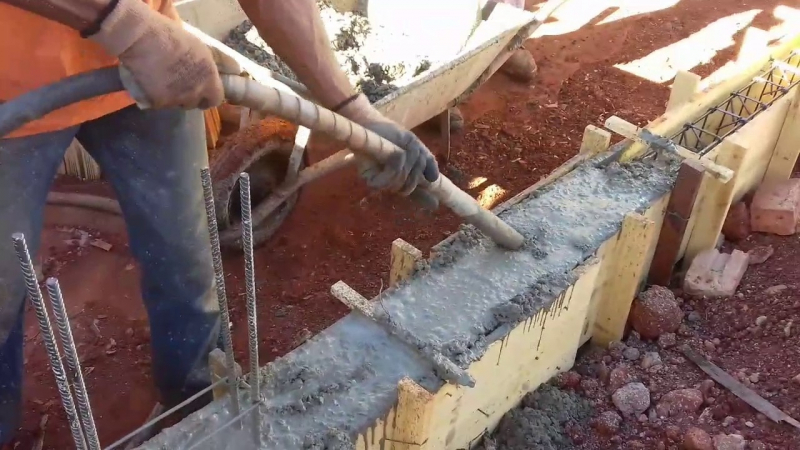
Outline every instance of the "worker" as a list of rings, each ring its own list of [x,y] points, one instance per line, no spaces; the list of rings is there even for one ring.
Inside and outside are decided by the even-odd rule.
[[[523,45],[514,51],[508,58],[498,71],[507,75],[510,79],[519,83],[530,84],[536,77],[538,70],[534,57],[528,49]],[[462,112],[456,105],[449,109],[450,115],[450,131],[453,132],[463,129],[465,123]],[[525,0],[495,0],[496,3],[504,3],[516,8],[526,10],[526,4]]]
[[[142,271],[142,295],[150,321],[154,379],[167,409],[210,385],[206,358],[218,341],[220,325],[206,217],[199,174],[208,165],[202,109],[222,104],[224,93],[212,50],[183,28],[171,0],[0,0],[0,102],[75,74],[120,64],[139,86],[144,97],[135,98],[123,92],[83,101],[52,113],[21,128],[0,140],[0,383],[0,443],[10,443],[20,423],[23,368],[23,318],[25,289],[10,235],[22,231],[33,253],[39,246],[44,207],[49,187],[73,138],[77,138],[99,164],[116,192],[127,226],[131,250]],[[386,118],[362,95],[356,93],[336,61],[314,0],[240,0],[241,7],[264,39],[289,66],[321,105],[338,112],[400,146],[384,167],[363,160],[359,172],[370,187],[410,194],[422,180],[435,181],[439,175],[435,157],[413,133]],[[151,107],[141,109],[134,101]]]

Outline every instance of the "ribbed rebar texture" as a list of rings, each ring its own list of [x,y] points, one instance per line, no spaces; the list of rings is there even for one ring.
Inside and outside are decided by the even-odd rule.
[[[61,290],[57,279],[49,278],[46,282],[47,289],[64,351],[70,376],[77,399],[78,411],[88,445],[90,450],[101,450],[91,407],[71,329]]]
[[[249,357],[251,396],[253,402],[260,402],[259,370],[257,324],[256,303],[256,291],[254,273],[253,238],[253,227],[251,213],[250,182],[249,174],[242,172],[239,179],[242,228],[242,240],[244,253],[247,303],[249,349]],[[261,447],[261,438],[260,415],[258,409],[253,415],[253,425],[254,441],[257,446]]]
[[[62,361],[55,339],[47,311],[45,307],[32,261],[24,237],[23,233],[14,233],[12,237],[14,246],[25,282],[28,295],[35,311],[40,330],[56,381],[58,390],[65,410],[75,445],[78,450],[86,450],[86,444]]]
[[[228,374],[228,383],[234,415],[239,415],[241,410],[238,392],[238,382],[235,370],[235,364],[230,326],[230,316],[226,294],[218,228],[210,172],[208,168],[204,168],[200,172],[209,231],[216,288],[221,318],[221,330]]]

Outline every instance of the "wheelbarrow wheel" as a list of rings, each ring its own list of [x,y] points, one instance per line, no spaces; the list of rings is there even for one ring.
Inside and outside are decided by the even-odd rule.
[[[221,231],[241,223],[241,210],[240,193],[238,179],[241,172],[249,173],[251,184],[251,205],[253,210],[274,191],[285,179],[290,156],[294,145],[294,136],[298,127],[294,125],[276,118],[268,118],[251,125],[227,138],[223,146],[209,156],[218,226]],[[257,247],[265,243],[280,227],[292,211],[300,195],[300,190],[297,190],[262,222],[253,224],[253,246]],[[233,239],[222,239],[220,244],[223,249],[241,251],[242,245],[240,237]],[[302,170],[308,164],[306,153],[298,169]]]

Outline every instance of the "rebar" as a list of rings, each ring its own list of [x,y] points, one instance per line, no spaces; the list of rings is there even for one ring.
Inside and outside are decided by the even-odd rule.
[[[250,183],[249,174],[242,172],[239,178],[242,230],[242,244],[244,252],[247,303],[249,356],[250,378],[251,400],[256,403],[260,402],[258,339],[257,332],[256,297],[255,276],[254,278],[253,232],[251,210]],[[253,415],[253,425],[254,441],[258,448],[262,445],[261,436],[260,418],[258,412]]]
[[[197,448],[202,444],[203,444],[214,436],[238,421],[243,417],[255,409],[260,406],[261,402],[257,402],[252,405],[243,411],[232,418],[232,419],[225,423],[209,434],[205,436],[199,441],[190,447],[188,450],[193,450]]]
[[[90,403],[69,321],[58,279],[48,278],[46,284],[56,322],[59,332],[66,359],[77,400],[78,411],[88,445],[90,450],[101,450]]]
[[[201,173],[201,180],[208,224],[215,278],[215,282],[221,319],[221,330],[228,374],[228,383],[234,414],[238,415],[241,409],[238,392],[238,384],[235,369],[235,364],[230,326],[230,317],[226,293],[223,267],[220,247],[219,232],[216,217],[216,213],[210,172],[208,168],[202,168]]]
[[[54,375],[61,400],[66,413],[74,443],[78,450],[86,450],[86,444],[83,433],[65,371],[55,339],[47,311],[44,304],[42,295],[32,261],[26,243],[24,235],[20,233],[15,233],[11,236],[25,282],[28,296],[33,306],[38,322],[40,330]]]
[[[151,427],[157,423],[215,388],[223,383],[227,383],[228,379],[225,377],[215,382],[178,404],[139,427],[105,448],[104,450],[113,450],[117,448],[134,437],[139,433]]]

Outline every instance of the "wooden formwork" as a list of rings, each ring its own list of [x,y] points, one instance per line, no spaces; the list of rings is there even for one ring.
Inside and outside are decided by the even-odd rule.
[[[631,212],[625,217],[619,231],[598,248],[593,257],[576,269],[577,281],[563,291],[553,304],[510,330],[505,331],[468,370],[477,383],[472,389],[446,383],[438,392],[429,392],[408,378],[399,382],[396,407],[357,437],[357,450],[467,449],[497,425],[502,416],[538,385],[572,366],[579,346],[589,341],[600,346],[622,338],[633,299],[650,278],[668,277],[679,260],[689,261],[701,251],[716,247],[729,207],[765,180],[788,179],[800,151],[800,98],[795,82],[800,80],[800,54],[794,53],[800,42],[800,34],[782,42],[730,80],[696,93],[700,79],[688,72],[677,75],[666,113],[647,127],[661,135],[682,140],[681,144],[691,149],[709,149],[703,156],[735,171],[734,178],[724,184],[704,173],[695,160],[687,158],[681,166],[673,191],[656,200],[642,214]],[[590,125],[586,129],[579,153],[547,177],[494,209],[498,213],[527,198],[536,190],[554,182],[599,153],[609,151],[610,133]],[[394,284],[407,279],[425,262],[421,251],[399,238],[391,245],[390,280]],[[763,107],[744,113],[732,94],[749,85]],[[624,158],[630,160],[646,149],[624,141],[611,149],[627,148]],[[686,134],[687,125],[697,122],[694,127],[703,130],[692,144]],[[451,236],[431,250],[431,258],[455,237]],[[333,295],[341,295],[343,283],[339,281]],[[715,143],[712,136],[722,136]]]

